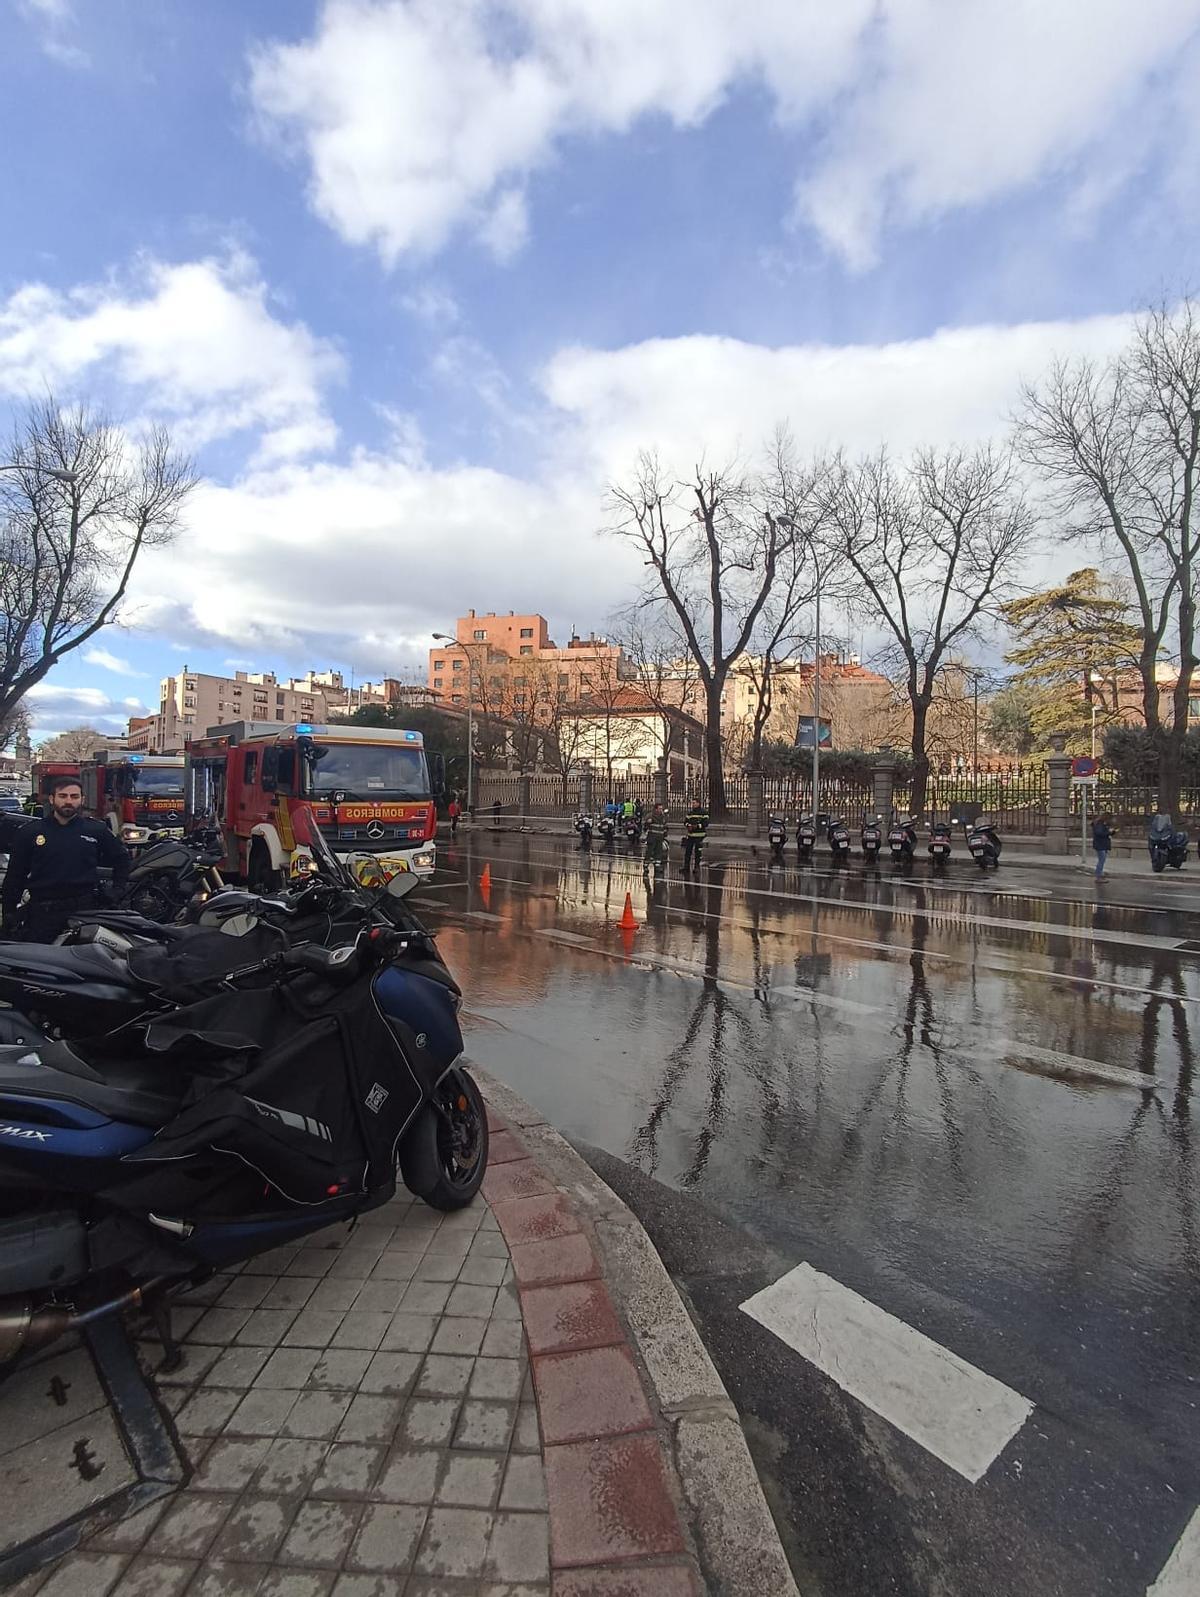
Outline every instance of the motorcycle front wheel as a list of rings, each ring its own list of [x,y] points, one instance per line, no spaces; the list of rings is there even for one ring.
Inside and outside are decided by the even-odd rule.
[[[1166,863],[1165,858],[1158,856],[1151,856],[1152,870],[1156,873],[1160,873],[1164,871]]]
[[[452,1210],[466,1206],[478,1193],[487,1167],[489,1138],[486,1108],[478,1087],[466,1071],[458,1069],[448,1072],[435,1091],[436,1135],[439,1177],[432,1191],[423,1195],[426,1203],[439,1210]]]

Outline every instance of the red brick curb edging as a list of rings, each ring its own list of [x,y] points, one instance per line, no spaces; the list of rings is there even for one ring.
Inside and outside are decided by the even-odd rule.
[[[512,1126],[489,1106],[490,1160],[482,1188],[511,1253],[533,1374],[547,1485],[553,1597],[698,1597],[703,1589],[685,1531],[663,1443],[659,1437],[633,1346],[604,1283],[593,1247],[569,1197],[548,1178]]]

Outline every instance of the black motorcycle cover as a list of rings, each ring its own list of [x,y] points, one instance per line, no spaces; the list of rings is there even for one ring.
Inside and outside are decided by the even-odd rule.
[[[194,1060],[195,1074],[177,1115],[125,1162],[151,1165],[223,1154],[242,1160],[289,1201],[312,1206],[354,1193],[375,1194],[394,1185],[397,1142],[422,1101],[421,1088],[396,1036],[379,1009],[366,977],[338,989],[315,977],[303,977],[287,986],[220,994],[148,1024],[144,1035],[148,1053],[170,1053],[172,1069]],[[235,1046],[243,1051],[217,1059],[214,1053]]]

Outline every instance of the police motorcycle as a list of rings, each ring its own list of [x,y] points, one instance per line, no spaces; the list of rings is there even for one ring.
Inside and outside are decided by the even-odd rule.
[[[1148,847],[1152,870],[1159,874],[1169,865],[1175,869],[1181,869],[1186,860],[1189,840],[1188,833],[1181,829],[1176,829],[1171,816],[1164,813],[1157,813],[1151,821],[1148,834]]]
[[[888,834],[888,844],[893,861],[897,863],[911,863],[915,855],[917,840],[915,822],[912,816],[897,816]]]
[[[614,845],[616,833],[616,821],[612,814],[606,811],[599,819],[597,828],[601,844],[610,850]]]
[[[769,817],[767,836],[772,859],[781,863],[784,859],[784,852],[787,836],[787,831],[784,817],[774,814]]]
[[[587,849],[591,847],[593,828],[593,821],[591,815],[580,812],[575,818],[573,825],[576,832],[580,838],[580,848]]]
[[[816,826],[814,818],[811,813],[799,815],[796,832],[796,842],[798,857],[801,862],[811,859],[815,845],[816,833]]]
[[[152,840],[136,857],[120,900],[120,906],[152,920],[163,922],[178,918],[193,904],[203,902],[225,886],[220,868],[225,862],[225,850],[218,831],[201,831],[180,839]]]
[[[135,944],[125,956],[100,944],[44,952],[87,957],[94,982],[128,993],[134,1010],[147,964],[160,990],[167,984],[161,966],[180,958],[173,1006],[136,1016],[102,1036],[0,1046],[0,1373],[68,1331],[143,1301],[156,1316],[168,1358],[176,1357],[167,1307],[170,1294],[232,1265],[378,1207],[394,1195],[398,1175],[410,1191],[437,1210],[461,1208],[476,1197],[487,1165],[488,1133],[484,1101],[462,1063],[461,994],[431,938],[402,902],[419,880],[403,860],[344,865],[331,855],[313,826],[310,846],[326,881],[361,911],[354,935],[332,946],[286,942],[258,927],[237,937],[184,929],[165,945]],[[240,958],[216,957],[214,940],[226,943]]]
[[[641,821],[636,813],[623,819],[623,834],[627,844],[632,848],[637,847],[640,841],[641,831]]]
[[[995,830],[986,817],[980,817],[971,827],[967,837],[967,847],[973,859],[979,868],[983,870],[998,868],[1001,845],[1000,840]]]
[[[935,822],[931,825],[928,851],[934,868],[941,868],[948,862],[952,851],[952,837],[951,828],[948,822]]]
[[[849,830],[839,817],[831,815],[828,820],[827,829],[827,838],[834,863],[839,864],[849,860],[851,843]]]
[[[881,851],[883,836],[882,816],[877,815],[864,820],[860,835],[860,845],[865,858],[871,861],[877,860]]]

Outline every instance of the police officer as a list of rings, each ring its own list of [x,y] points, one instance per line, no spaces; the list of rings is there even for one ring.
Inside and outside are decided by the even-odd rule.
[[[686,873],[691,867],[694,858],[697,869],[701,862],[701,853],[709,825],[709,815],[707,804],[697,798],[689,807],[684,820],[683,853],[683,869]]]
[[[50,942],[64,930],[70,914],[96,906],[101,865],[112,867],[114,890],[119,892],[128,878],[131,863],[129,853],[105,825],[82,814],[83,795],[78,778],[60,776],[51,783],[48,819],[26,826],[13,843],[1,896],[6,934],[33,942]],[[26,887],[30,898],[18,917],[18,906]]]

